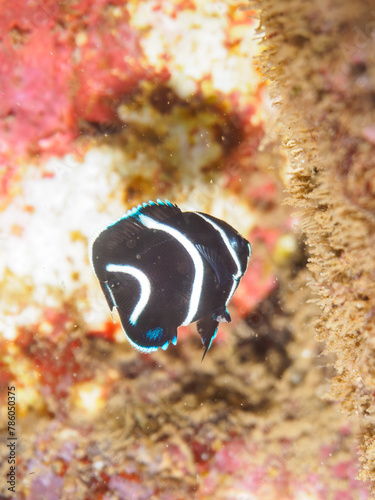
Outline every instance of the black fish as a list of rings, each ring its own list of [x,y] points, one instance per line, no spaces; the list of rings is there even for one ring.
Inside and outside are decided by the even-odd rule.
[[[250,244],[229,224],[210,215],[198,212],[182,212],[178,206],[168,201],[150,201],[130,210],[121,218],[110,225],[99,234],[92,245],[92,259],[93,267],[111,311],[117,308],[124,331],[130,343],[140,351],[149,352],[167,348],[170,342],[177,344],[177,327],[198,321],[197,326],[205,348],[204,356],[210,347],[218,328],[218,322],[231,322],[227,307],[246,269],[251,252]]]

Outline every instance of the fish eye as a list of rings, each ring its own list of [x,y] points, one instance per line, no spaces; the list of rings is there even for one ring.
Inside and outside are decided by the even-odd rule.
[[[241,250],[243,246],[243,238],[238,234],[236,234],[231,240],[231,245],[233,249],[237,252],[241,251]]]

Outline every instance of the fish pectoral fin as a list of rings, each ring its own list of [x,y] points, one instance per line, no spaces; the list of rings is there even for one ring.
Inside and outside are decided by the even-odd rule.
[[[200,253],[209,264],[215,273],[216,276],[219,283],[222,284],[224,283],[229,275],[226,266],[225,262],[223,260],[218,254],[215,249],[210,248],[204,245],[197,244],[196,247]]]
[[[121,324],[121,320],[118,309],[116,306],[111,310],[111,315],[112,321],[114,324],[119,323]]]
[[[204,347],[205,345],[205,350],[202,359],[203,360],[212,343],[212,342],[216,335],[219,323],[212,316],[208,316],[198,321],[197,324],[198,333],[200,334]]]
[[[108,282],[100,282],[100,285],[101,287],[107,302],[111,312],[111,314],[113,310],[116,306],[116,302],[115,304],[114,298],[110,291]]]

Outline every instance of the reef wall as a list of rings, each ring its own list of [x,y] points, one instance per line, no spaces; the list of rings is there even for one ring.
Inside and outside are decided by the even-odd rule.
[[[375,481],[375,409],[374,405],[375,383],[375,286],[374,282],[375,268],[374,249],[375,231],[375,9],[372,1],[338,2],[330,0],[277,2],[265,0],[258,4],[260,11],[260,30],[263,34],[264,51],[261,57],[262,72],[271,83],[272,100],[279,116],[284,145],[289,157],[287,176],[287,187],[291,194],[290,203],[298,208],[299,226],[305,234],[310,253],[309,267],[313,275],[312,285],[319,293],[322,312],[317,325],[320,339],[326,342],[326,351],[336,355],[335,367],[337,373],[331,384],[330,395],[340,401],[342,410],[359,418],[362,428],[360,439],[362,470],[359,477]]]

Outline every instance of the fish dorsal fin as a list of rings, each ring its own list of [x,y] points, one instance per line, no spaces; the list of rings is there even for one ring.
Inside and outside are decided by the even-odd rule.
[[[114,226],[118,224],[121,226],[121,234],[129,238],[144,230],[144,226],[139,219],[139,215],[146,215],[157,221],[161,222],[181,213],[180,207],[166,200],[164,202],[158,199],[156,203],[151,201],[139,205],[129,210],[123,216],[108,227]]]
[[[159,199],[157,199],[156,203],[152,201],[139,205],[135,208],[133,210],[136,217],[142,214],[150,217],[157,221],[162,222],[176,215],[181,214],[181,210],[176,204],[172,204],[170,201],[166,200],[164,202]]]
[[[124,237],[131,238],[144,229],[143,225],[135,217],[128,213],[109,226],[108,225],[108,229],[116,225],[119,230],[121,227],[121,237],[126,236]],[[113,244],[117,244],[114,238],[110,246]]]
[[[197,244],[196,248],[211,266],[215,273],[220,284],[224,283],[229,275],[228,271],[227,271],[225,262],[223,260],[214,249],[212,249],[204,245]]]

